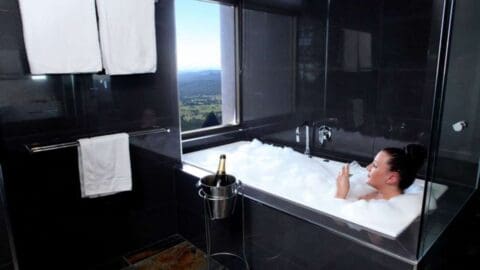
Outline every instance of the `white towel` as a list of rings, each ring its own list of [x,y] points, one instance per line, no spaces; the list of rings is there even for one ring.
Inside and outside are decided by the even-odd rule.
[[[156,71],[156,63],[157,59],[156,50],[155,27],[155,7],[154,0],[96,0],[99,23],[99,29],[103,63],[106,74],[115,75],[141,73],[152,73]]]
[[[96,197],[108,195],[124,191],[130,191],[132,187],[129,147],[129,136],[125,133],[82,139],[79,140],[79,148],[78,152],[80,180],[82,197]]]
[[[98,35],[94,0],[70,0],[66,1],[52,0],[19,0],[22,20],[25,45],[31,72],[33,74],[62,73],[73,73],[96,72],[102,69],[100,50]]]

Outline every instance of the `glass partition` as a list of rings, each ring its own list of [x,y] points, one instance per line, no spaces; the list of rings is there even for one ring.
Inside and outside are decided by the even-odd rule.
[[[257,48],[249,37],[261,30],[250,26],[257,23],[252,19],[260,18],[264,21],[291,17],[295,19],[295,87],[291,89],[286,81],[281,83],[282,88],[252,82],[250,77],[242,77],[243,95],[256,94],[261,91],[252,92],[244,86],[254,85],[258,88],[262,86],[261,106],[254,102],[244,102],[242,108],[249,115],[243,120],[251,120],[253,114],[258,123],[279,123],[276,130],[259,131],[254,127],[246,132],[248,138],[258,138],[263,142],[291,147],[301,153],[309,152],[319,158],[319,164],[306,169],[312,171],[318,166],[327,166],[332,173],[328,176],[317,176],[334,181],[341,165],[355,160],[363,167],[370,163],[377,152],[386,147],[403,147],[412,143],[420,144],[428,148],[430,140],[436,73],[445,1],[426,0],[418,1],[392,1],[372,0],[359,2],[354,0],[335,0],[310,3],[286,13],[275,9],[262,9],[262,14],[245,10],[244,23],[243,73],[259,74],[250,64],[252,58],[255,62],[254,66],[270,72],[263,72],[262,81],[277,82],[288,80],[288,76],[274,76],[274,70],[286,70],[290,68],[289,61],[273,63],[275,49],[270,49],[268,55]],[[426,165],[419,173],[420,182],[409,191],[415,190],[418,201],[415,208],[406,203],[397,205],[391,202],[380,205],[370,202],[367,208],[384,207],[398,210],[383,213],[383,218],[364,213],[365,218],[354,217],[350,220],[326,207],[330,202],[323,199],[333,194],[310,194],[308,190],[323,189],[307,183],[308,176],[299,176],[299,181],[305,183],[306,191],[295,194],[295,188],[287,182],[288,190],[280,200],[276,195],[283,193],[274,187],[261,187],[262,192],[252,191],[262,201],[282,211],[298,216],[318,225],[326,227],[375,249],[413,264],[417,258],[421,221],[422,200]],[[283,91],[295,91],[295,111],[290,110],[286,103],[277,106],[280,111],[285,110],[281,117],[268,117],[268,106],[276,106],[277,100],[284,96]],[[393,234],[385,221],[397,211],[399,215],[412,209],[409,214],[410,222]],[[274,39],[275,28],[260,28],[270,34],[262,36],[265,44],[282,44],[271,48],[282,48],[290,43],[288,39]],[[431,189],[438,195],[445,194],[446,186],[438,183]],[[280,162],[280,153],[269,164]],[[335,205],[339,212],[348,211],[340,205]],[[283,27],[286,37],[292,27]],[[295,162],[290,160],[289,167],[295,168]],[[357,207],[355,211],[362,213],[362,207]],[[325,139],[325,129],[331,137]],[[322,162],[329,159],[328,165]]]
[[[450,36],[446,58],[446,75],[443,79],[444,86],[439,101],[443,101],[439,106],[436,122],[436,135],[433,142],[435,146],[432,150],[431,171],[431,183],[428,187],[426,201],[431,203],[436,201],[436,211],[425,211],[423,218],[424,222],[420,255],[424,255],[439,236],[461,210],[478,186],[480,147],[478,143],[480,136],[480,120],[478,116],[480,111],[480,92],[478,87],[480,83],[480,31],[478,24],[477,15],[480,11],[480,2],[472,0],[452,1],[449,7],[451,14],[448,32]],[[441,200],[436,199],[438,195],[432,188],[436,182],[448,186],[448,190]]]
[[[184,160],[214,172],[219,152],[231,157],[231,169],[245,184],[245,195],[287,214],[295,216],[410,265],[415,265],[461,208],[477,184],[479,147],[474,145],[480,135],[476,132],[478,105],[476,83],[478,79],[476,42],[467,41],[466,36],[478,36],[471,16],[457,18],[453,25],[449,66],[466,66],[458,71],[449,67],[441,115],[437,111],[442,100],[438,95],[438,85],[442,80],[440,65],[443,58],[449,7],[446,0],[413,0],[403,1],[371,0],[365,1],[349,0],[302,1],[292,7],[272,4],[243,5],[240,18],[241,34],[240,43],[241,131],[223,134],[229,144],[184,155]],[[380,150],[389,147],[403,147],[413,143],[423,145],[430,152],[429,159],[417,174],[417,181],[396,200],[350,201],[351,205],[362,205],[357,208],[335,201],[331,189],[318,185],[322,181],[332,186],[343,164],[349,163],[355,167],[352,178],[367,178],[366,167]],[[474,8],[479,5],[466,1],[456,10]],[[353,219],[346,218],[346,212],[357,214]],[[262,167],[270,169],[263,175],[258,172]],[[410,197],[415,199],[415,205],[403,199]],[[375,216],[377,209],[384,209],[381,215]],[[464,111],[458,110],[466,101],[470,106],[461,107]],[[395,227],[401,221],[405,224],[402,228]],[[397,223],[398,215],[406,218]],[[462,90],[462,100],[457,97]],[[291,171],[280,170],[286,167]]]

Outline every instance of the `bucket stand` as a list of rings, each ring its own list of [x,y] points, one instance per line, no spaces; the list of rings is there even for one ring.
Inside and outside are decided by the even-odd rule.
[[[239,193],[242,189],[242,185],[240,181],[237,181],[235,191],[230,197],[217,197],[208,195],[205,191],[200,188],[197,194],[203,199],[206,242],[206,247],[207,269],[210,270],[210,266],[211,258],[216,257],[225,256],[229,256],[234,257],[242,262],[245,267],[244,269],[249,270],[249,266],[248,262],[246,258],[245,247],[245,222],[244,199],[243,193]],[[218,219],[225,218],[223,217],[219,218],[213,211],[217,210],[216,206],[225,202],[229,201],[233,203],[233,206],[230,214],[233,214],[237,198],[237,195],[239,195],[241,200],[242,244],[242,254],[236,254],[229,252],[217,252],[212,254],[211,231],[211,223]]]

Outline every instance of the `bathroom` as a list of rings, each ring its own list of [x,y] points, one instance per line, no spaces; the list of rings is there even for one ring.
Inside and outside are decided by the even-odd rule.
[[[0,269],[141,269],[136,260],[137,254],[151,254],[160,249],[185,243],[201,257],[208,252],[209,235],[212,251],[239,254],[241,258],[217,257],[214,261],[230,269],[324,269],[451,269],[471,267],[480,253],[480,240],[475,228],[479,224],[478,169],[480,154],[478,120],[480,93],[478,87],[480,60],[479,29],[475,19],[480,11],[480,2],[473,0],[411,0],[405,1],[357,0],[150,0],[154,10],[156,71],[112,76],[104,70],[93,72],[56,72],[33,74],[27,49],[20,5],[29,0],[0,0]],[[199,196],[197,183],[204,174],[214,173],[216,169],[189,162],[187,158],[236,143],[268,148],[274,153],[282,149],[309,162],[337,164],[356,162],[365,168],[380,149],[416,143],[428,148],[428,158],[416,178],[424,180],[420,212],[394,236],[319,209],[329,194],[308,193],[313,206],[256,186],[263,179],[243,179],[235,165],[235,158],[227,153],[226,169],[243,181],[232,216],[221,220],[206,220],[204,200]],[[202,46],[193,40],[180,40],[180,6],[198,5],[199,22],[208,21],[202,8],[213,7],[221,12],[217,20],[221,44],[216,50],[222,71],[206,75],[221,77],[221,110],[202,124],[187,125],[199,112],[185,108],[179,50],[187,43]],[[132,180],[132,190],[96,198],[81,197],[77,139],[128,132]],[[272,154],[266,157],[256,156],[259,168],[269,166],[280,157]],[[202,261],[197,265],[156,269],[207,269]],[[439,197],[433,191],[438,186],[445,187]],[[298,179],[286,179],[290,184]]]

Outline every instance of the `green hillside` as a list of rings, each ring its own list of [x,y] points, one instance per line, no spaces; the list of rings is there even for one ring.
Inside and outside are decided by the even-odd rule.
[[[180,72],[178,76],[178,82],[180,97],[181,100],[194,96],[209,95],[207,96],[217,95],[221,95],[221,75],[220,70],[206,70],[202,71],[198,71]]]
[[[219,70],[205,70],[201,71],[179,72],[178,79],[180,103],[180,111],[182,131],[186,131],[214,125],[219,125],[221,121],[221,75]]]

